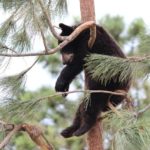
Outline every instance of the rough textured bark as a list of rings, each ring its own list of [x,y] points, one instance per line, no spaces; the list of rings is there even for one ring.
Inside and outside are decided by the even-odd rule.
[[[101,122],[97,122],[93,128],[87,133],[87,140],[88,150],[103,150],[103,146],[102,129],[102,124]],[[95,13],[94,0],[80,0],[80,6],[81,16],[81,20],[83,23],[87,21],[95,21]],[[95,30],[96,33],[96,26],[93,26],[93,29],[90,30]],[[88,46],[91,47],[92,47],[93,43]],[[87,89],[86,85],[85,84],[85,89]],[[86,81],[86,76],[85,79]],[[94,40],[95,42],[95,39]]]
[[[102,127],[102,123],[98,121],[97,122],[93,128],[88,132],[87,136],[88,150],[103,150],[103,145],[102,130],[103,132]]]
[[[95,13],[94,0],[80,0],[80,6],[81,16],[81,20],[83,23],[87,21],[94,21],[95,23]],[[90,29],[90,38],[88,42],[89,49],[90,48],[93,46],[93,45],[95,41],[96,37],[96,27],[94,24]]]
[[[80,0],[80,4],[81,18],[82,22],[91,21],[95,21],[95,13],[94,0]]]

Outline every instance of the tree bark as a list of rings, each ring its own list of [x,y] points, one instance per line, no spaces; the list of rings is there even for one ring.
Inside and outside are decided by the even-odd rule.
[[[80,4],[81,18],[82,23],[86,22],[87,21],[94,21],[95,23],[95,13],[94,0],[80,0]],[[89,48],[93,48],[92,47],[95,41],[96,37],[96,25],[93,25],[90,29],[90,37],[88,43]]]
[[[102,135],[103,131],[102,129],[102,125],[101,121],[99,122],[97,122],[93,127],[87,134],[87,140],[88,150],[103,150],[103,140]],[[94,0],[80,0],[80,4],[81,18],[82,23],[86,22],[87,21],[95,21],[95,13]],[[95,30],[96,33],[96,26],[95,26],[90,30]],[[89,47],[91,47],[94,45],[92,43],[92,46],[89,45]],[[86,85],[85,84],[85,89],[87,89]],[[85,76],[85,80],[86,82],[86,78]],[[95,42],[95,39],[94,40]]]
[[[93,128],[88,132],[87,137],[88,150],[103,150],[103,145],[102,130],[103,132],[102,127],[102,123],[98,121],[97,122]]]
[[[80,6],[81,16],[81,20],[82,22],[91,21],[95,21],[95,13],[94,0],[80,0]]]

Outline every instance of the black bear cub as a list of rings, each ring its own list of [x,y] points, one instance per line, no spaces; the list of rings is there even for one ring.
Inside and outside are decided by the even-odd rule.
[[[93,53],[113,56],[125,58],[125,56],[118,45],[116,43],[112,37],[105,31],[103,27],[97,25],[96,28],[96,39],[94,44],[92,48],[90,50],[88,47],[88,42],[90,35],[90,31],[91,30],[87,29],[80,33],[81,34],[61,50],[62,57],[63,63],[65,66],[62,70],[58,78],[55,86],[55,90],[59,92],[64,92],[69,90],[69,86],[73,79],[83,70],[84,70],[84,66],[85,62],[84,59],[88,54]],[[90,95],[90,102],[87,107],[84,100],[81,104],[80,104],[78,108],[73,122],[72,125],[61,132],[61,135],[65,137],[66,138],[73,136],[78,136],[82,135],[88,131],[90,129],[91,129],[96,122],[97,118],[102,111],[106,111],[108,110],[108,106],[107,105],[109,100],[114,106],[115,106],[119,104],[123,101],[124,97],[122,96],[116,96],[108,94],[100,93],[93,93],[91,94]],[[85,72],[85,81],[86,87],[90,90],[110,90],[108,91],[123,90],[128,91],[128,90],[130,86],[130,79],[123,83],[121,83],[118,81],[111,79],[110,82],[105,85],[100,82],[93,80],[89,74]],[[59,24],[59,25],[62,31],[61,34],[63,36],[67,36],[71,34],[75,29],[78,26],[68,26],[64,24]],[[63,41],[59,41],[60,44]]]

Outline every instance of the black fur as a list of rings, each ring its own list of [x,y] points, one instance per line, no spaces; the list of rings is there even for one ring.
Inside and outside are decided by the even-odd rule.
[[[97,26],[96,29],[96,39],[94,44],[92,48],[90,49],[88,48],[89,30],[90,29],[87,29],[80,34],[77,38],[66,46],[61,50],[62,56],[64,52],[65,53],[73,53],[74,55],[73,61],[69,63],[64,67],[59,76],[56,83],[55,90],[61,92],[68,91],[69,87],[69,86],[72,81],[84,68],[84,58],[85,58],[87,54],[92,53],[102,54],[107,55],[125,58],[125,56],[118,45],[116,43],[112,37],[102,28],[104,27]],[[85,108],[84,100],[80,105],[77,111],[72,125],[64,130],[63,130],[61,134],[65,137],[67,138],[73,136],[79,136],[87,132],[96,122],[98,115],[103,111],[107,111],[108,109],[107,105],[109,100],[114,106],[115,106],[119,104],[123,99],[123,96],[113,96],[109,94],[97,93],[93,93],[89,96],[91,100],[89,105]],[[115,82],[112,80],[106,85],[101,84],[101,83],[94,80],[86,73],[85,72],[86,82],[87,88],[91,90],[107,90],[114,91],[120,89],[128,91],[130,84],[130,80],[125,83]],[[65,24],[60,24],[60,29],[61,27],[62,31],[61,35],[66,36],[71,34],[76,27],[76,26],[72,27],[64,25]],[[59,43],[61,42],[60,40]]]

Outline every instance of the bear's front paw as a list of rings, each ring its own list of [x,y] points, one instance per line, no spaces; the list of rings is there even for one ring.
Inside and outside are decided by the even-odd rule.
[[[69,88],[69,83],[64,81],[57,80],[55,87],[55,89],[57,92],[67,92]],[[66,96],[68,95],[65,93],[66,94],[61,95],[65,97]]]

